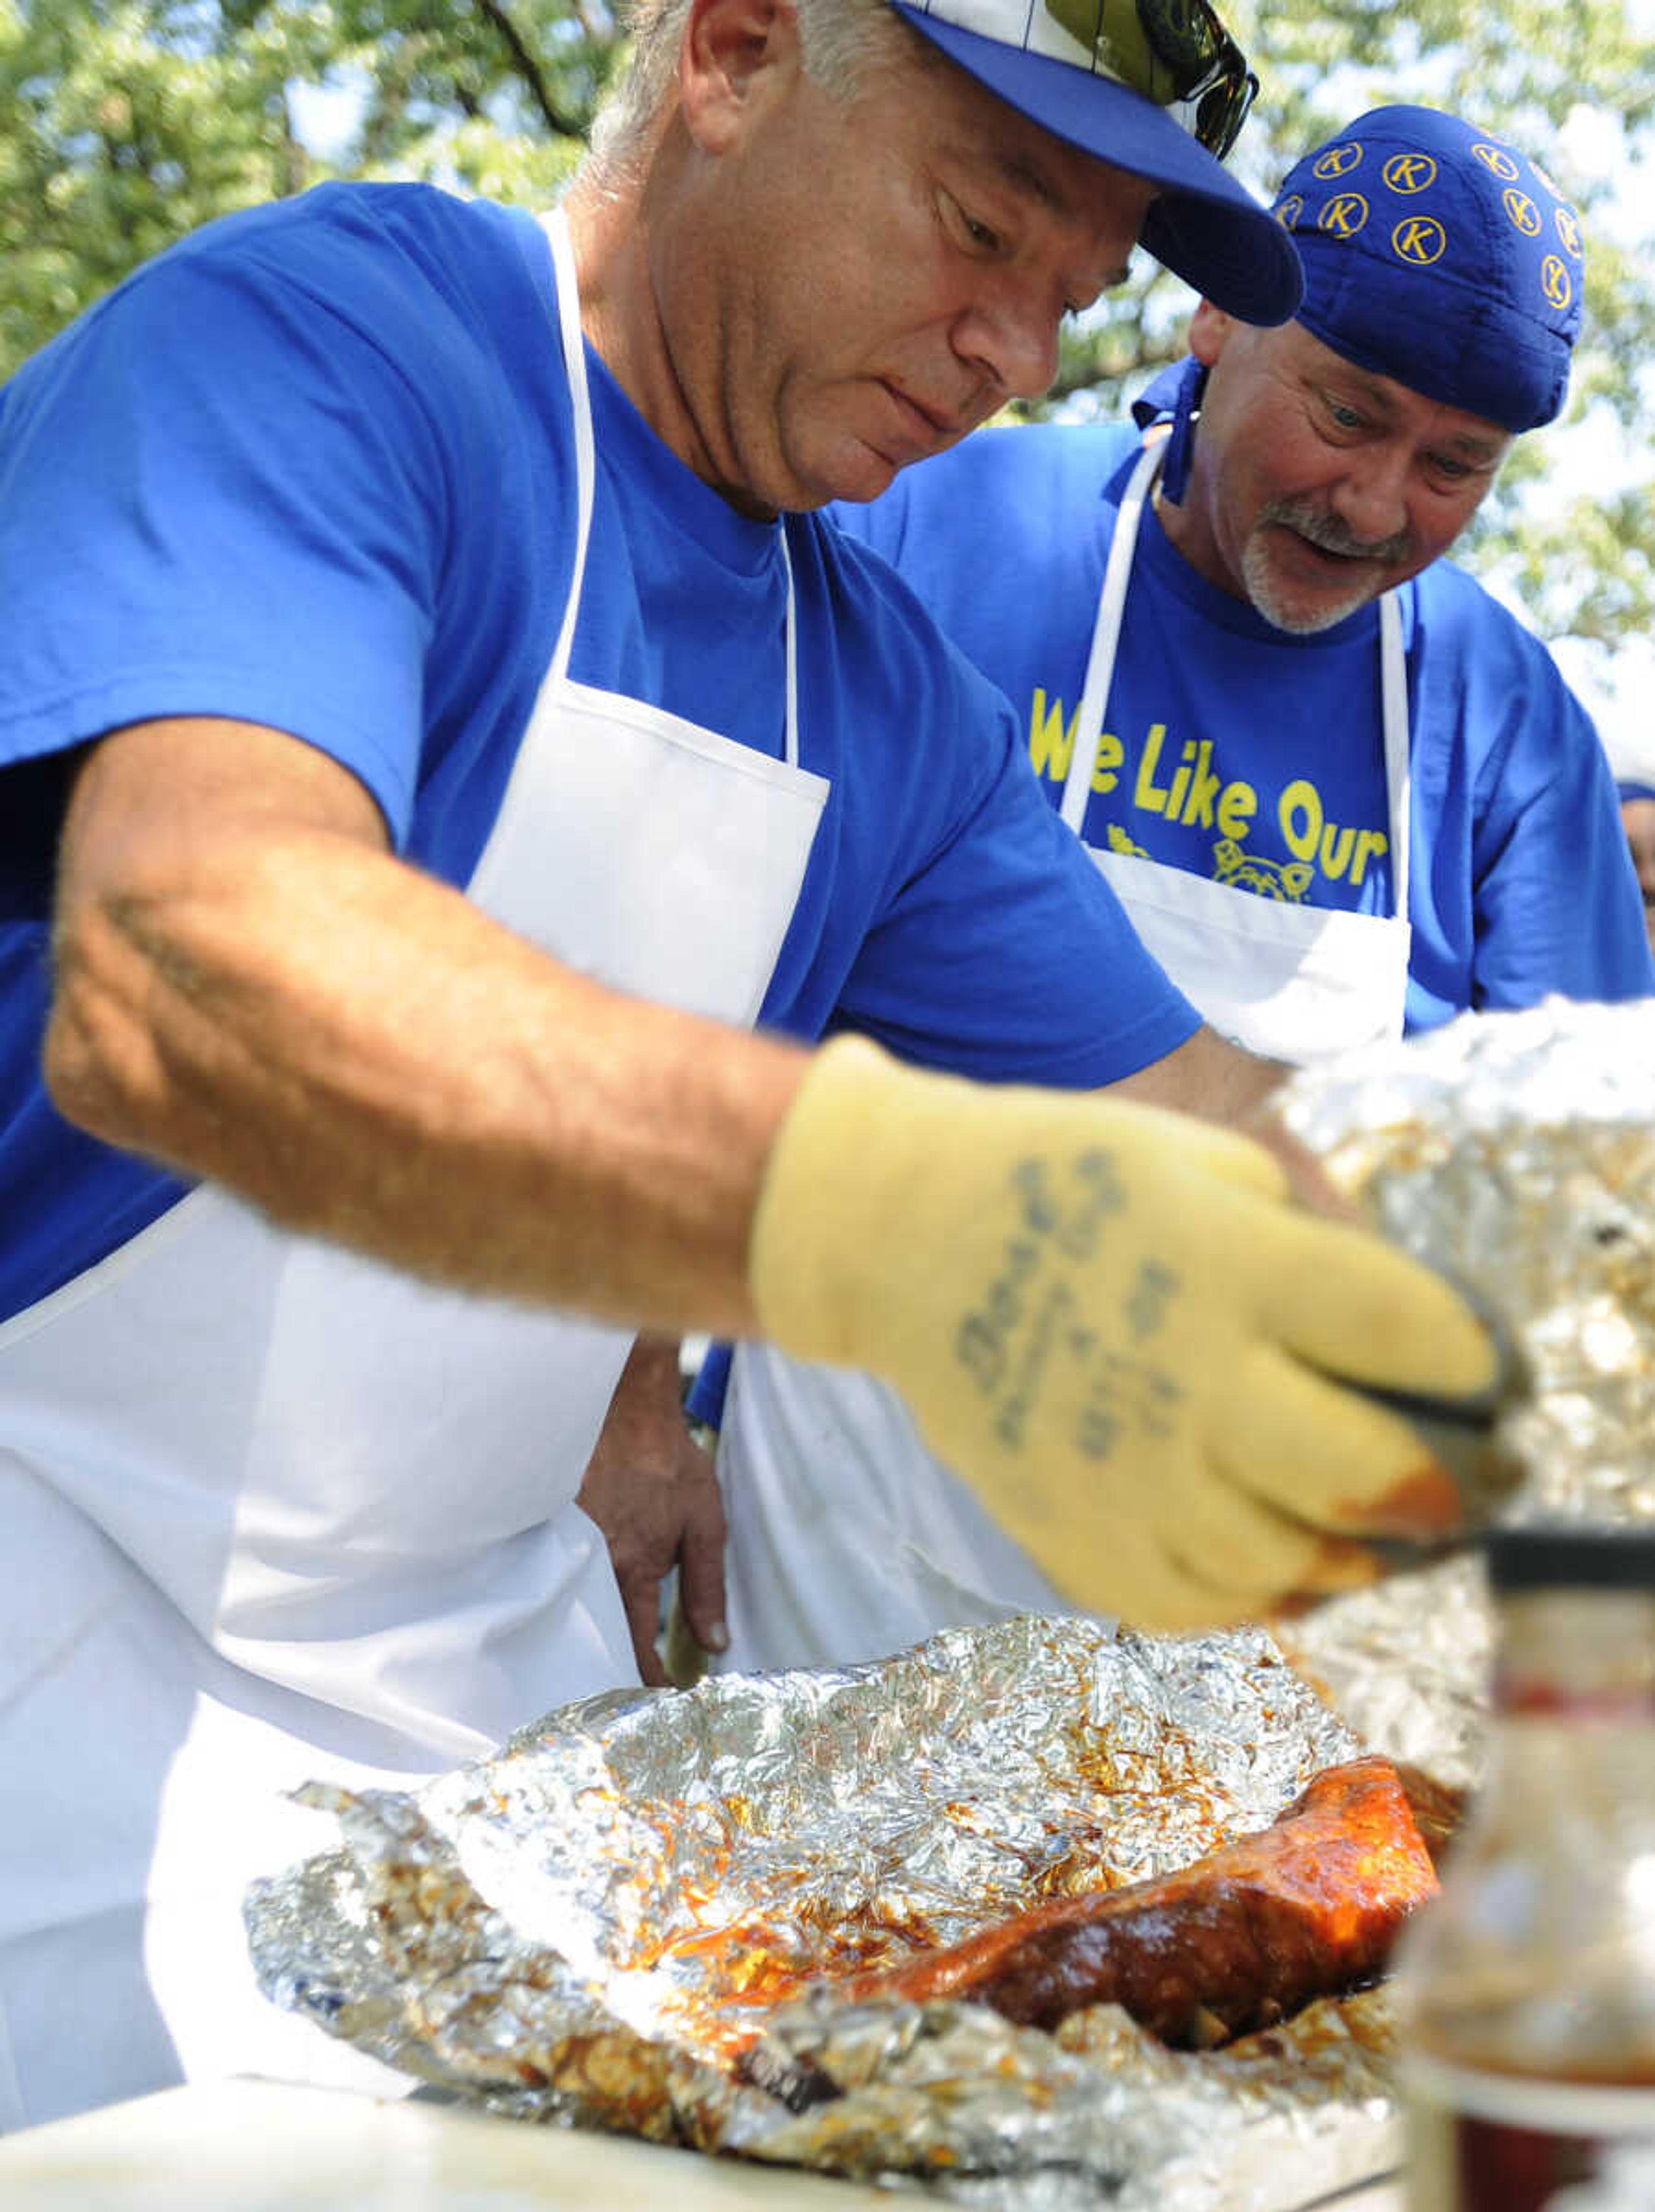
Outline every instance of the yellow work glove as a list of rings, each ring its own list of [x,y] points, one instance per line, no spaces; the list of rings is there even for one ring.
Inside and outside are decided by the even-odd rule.
[[[761,1195],[751,1248],[751,1286],[764,1334],[795,1356],[871,1370],[901,1391],[932,1450],[971,1482],[996,1518],[1073,1601],[1158,1630],[1213,1625],[1372,1576],[1375,1563],[1354,1536],[1442,1534],[1460,1518],[1455,1486],[1403,1419],[1330,1377],[1457,1400],[1477,1396],[1495,1384],[1500,1358],[1487,1333],[1440,1278],[1367,1231],[1304,1212],[1288,1200],[1283,1169],[1260,1145],[1191,1116],[1083,1094],[982,1085],[906,1069],[867,1042],[847,1037],[820,1051],[780,1130]]]

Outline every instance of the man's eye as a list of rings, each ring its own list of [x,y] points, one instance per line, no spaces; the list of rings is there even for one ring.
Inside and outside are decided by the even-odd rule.
[[[1329,416],[1337,428],[1346,430],[1357,430],[1363,427],[1364,418],[1357,410],[1329,395],[1325,402]]]
[[[1473,472],[1470,465],[1453,456],[1434,455],[1430,458],[1430,467],[1434,474],[1446,482],[1458,484],[1470,477]]]
[[[950,222],[964,242],[973,250],[984,253],[994,253],[999,251],[1003,243],[1001,234],[991,226],[979,220],[949,195],[944,195],[944,201]]]

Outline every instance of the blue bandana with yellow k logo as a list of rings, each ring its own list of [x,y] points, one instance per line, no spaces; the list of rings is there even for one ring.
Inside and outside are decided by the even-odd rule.
[[[1519,434],[1552,419],[1562,408],[1581,311],[1584,250],[1578,216],[1537,165],[1506,142],[1445,112],[1417,106],[1393,106],[1371,112],[1293,167],[1272,207],[1278,221],[1291,231],[1305,270],[1306,295],[1297,319],[1344,359]]]

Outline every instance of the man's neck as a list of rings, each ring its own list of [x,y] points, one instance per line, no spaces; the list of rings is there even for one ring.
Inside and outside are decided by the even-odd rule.
[[[1166,499],[1159,475],[1154,484],[1151,497],[1152,510],[1167,542],[1191,568],[1199,568],[1185,550],[1181,540],[1189,534],[1189,520],[1186,507],[1182,504],[1175,504]]]
[[[685,412],[670,367],[650,285],[646,230],[638,197],[628,190],[591,190],[577,182],[565,203],[578,279],[582,331],[621,387],[663,440],[682,454],[687,434],[677,418]]]
[[[628,185],[602,189],[577,183],[565,202],[579,282],[583,332],[627,398],[652,429],[687,466],[740,512],[768,520],[773,514],[720,478],[680,376],[652,279],[651,210],[659,193]]]
[[[1199,490],[1197,476],[1192,467],[1183,500],[1175,503],[1166,499],[1158,476],[1152,494],[1152,508],[1167,541],[1189,567],[1215,588],[1246,604],[1247,593],[1236,588],[1203,535],[1197,520]]]

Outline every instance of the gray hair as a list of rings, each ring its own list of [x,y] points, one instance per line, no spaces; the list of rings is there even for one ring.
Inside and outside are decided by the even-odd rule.
[[[624,13],[631,42],[630,63],[594,122],[586,169],[588,179],[610,187],[646,155],[669,111],[682,46],[694,0],[633,0]],[[881,0],[791,0],[798,21],[803,69],[811,80],[837,100],[851,100],[874,71],[928,60],[937,51]]]

